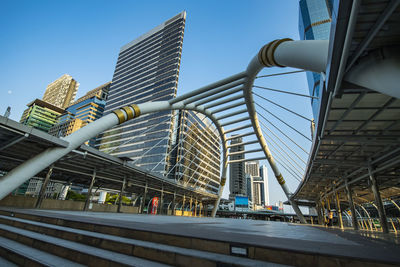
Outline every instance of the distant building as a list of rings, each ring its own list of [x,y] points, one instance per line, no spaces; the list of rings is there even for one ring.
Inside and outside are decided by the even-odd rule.
[[[268,170],[266,165],[261,165],[259,169],[260,171],[260,176],[264,182],[264,205],[270,205],[270,201],[269,196],[270,196],[269,189],[268,174]]]
[[[90,91],[69,106],[62,115],[59,116],[57,124],[52,127],[49,131],[49,134],[59,137],[64,137],[69,135],[75,131],[83,127],[87,124],[98,119],[103,116],[104,109],[108,95],[108,93],[111,82],[109,82]],[[90,146],[94,146],[95,139],[89,141]]]
[[[64,137],[69,135],[79,129],[83,127],[83,121],[79,119],[71,119],[61,123],[58,123],[49,129],[49,134],[59,137]]]
[[[34,178],[29,179],[29,183],[25,194],[31,196],[38,196],[42,187],[43,183],[43,179],[41,178],[34,177]],[[44,195],[46,197],[58,198],[59,194],[62,193],[63,185],[63,184],[52,181],[49,181],[46,188]]]
[[[73,103],[67,108],[65,113],[58,119],[60,123],[67,121],[72,117],[76,119],[80,119],[83,123],[82,127],[89,123],[98,119],[103,116],[104,110],[106,103],[108,95],[111,82],[108,82],[88,92],[83,96]]]
[[[173,178],[185,184],[198,188],[203,188],[208,191],[213,193],[217,193],[219,188],[220,174],[220,139],[215,127],[203,114],[192,112],[194,111],[181,110],[178,117],[176,140],[172,143],[176,150],[169,154],[172,156],[169,160],[171,163],[168,177]]]
[[[262,178],[260,177],[252,177],[252,198],[253,208],[254,210],[263,209],[265,206],[265,199],[264,182]]]
[[[245,173],[245,164],[242,160],[241,162],[234,162],[230,163],[229,167],[230,189],[230,197],[231,199],[238,195],[241,196],[247,196],[247,183]],[[241,137],[231,139],[230,146],[235,145],[229,149],[232,155],[232,153],[244,151],[244,145],[240,145],[243,141]],[[239,161],[244,159],[244,153],[240,153],[229,156],[230,161],[240,160]]]
[[[299,0],[299,32],[301,40],[325,40],[329,39],[332,16],[332,0]],[[310,95],[318,98],[311,99],[311,102],[314,118],[316,122],[318,119],[320,100],[320,79],[321,77],[319,73],[307,72],[307,77]]]
[[[248,174],[252,175],[253,177],[256,176],[260,176],[259,169],[259,161],[247,161],[249,162],[245,162],[245,173]]]
[[[186,12],[181,12],[138,38],[123,46],[120,50],[105,111],[105,116],[114,110],[130,104],[138,104],[151,101],[165,101],[173,99],[176,95],[179,75],[182,47],[186,16]],[[165,111],[156,113],[142,115],[134,120],[128,121],[102,133],[99,137],[96,146],[99,150],[115,156],[129,158],[133,160],[139,159],[134,164],[155,173],[164,174],[168,169],[168,155],[170,151],[171,138],[175,127],[173,115],[174,111]],[[157,149],[149,153],[145,153],[152,148],[157,144]]]
[[[48,85],[45,92],[43,97],[43,101],[47,102],[57,107],[64,109],[68,107],[74,100],[76,96],[77,91],[79,87],[79,83],[75,80],[68,74],[65,74],[53,82]]]
[[[23,112],[20,123],[46,132],[50,131],[48,130],[57,123],[57,119],[64,111],[64,110],[39,99],[37,99],[27,104],[28,108]]]
[[[252,192],[253,176],[247,173],[245,174],[246,180],[246,194],[251,202],[253,201],[253,196],[252,198],[253,193]]]

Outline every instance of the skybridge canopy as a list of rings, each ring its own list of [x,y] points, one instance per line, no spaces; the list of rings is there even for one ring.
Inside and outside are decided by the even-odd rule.
[[[328,62],[328,66],[321,99],[321,107],[306,173],[293,198],[299,200],[318,201],[326,196],[332,195],[335,190],[343,192],[346,182],[352,186],[354,200],[358,203],[370,202],[375,199],[371,188],[370,173],[376,177],[382,199],[400,198],[400,102],[398,98],[343,81],[348,71],[355,67],[367,56],[382,52],[384,47],[400,46],[400,29],[398,24],[400,17],[400,9],[397,1],[342,1],[336,7],[332,15],[332,24]],[[346,194],[338,194],[342,200],[347,201]]]
[[[127,185],[124,192],[135,193],[142,193],[147,183],[148,190],[157,192],[163,190],[165,196],[172,195],[175,191],[177,196],[182,196],[184,195],[206,201],[210,200],[214,201],[217,196],[204,190],[184,186],[172,180],[153,174],[130,163],[129,159],[120,158],[101,152],[86,145],[82,145],[77,149],[72,151],[60,159],[54,165],[51,180],[65,183],[71,183],[85,186],[89,186],[94,172],[96,172],[95,188],[99,187],[103,189],[116,190],[121,190],[122,183],[125,177],[127,180]],[[64,148],[68,146],[68,142],[33,128],[25,126],[4,117],[0,115],[0,170],[6,172],[10,171],[22,163],[49,148],[56,147]],[[38,177],[45,177],[48,170],[47,168],[36,175]]]

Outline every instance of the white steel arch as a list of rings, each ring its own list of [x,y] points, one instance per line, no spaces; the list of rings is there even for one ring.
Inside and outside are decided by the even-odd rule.
[[[242,154],[263,152],[265,157],[252,158],[238,161],[267,159],[278,181],[301,222],[306,222],[296,203],[292,202],[291,195],[279,170],[270,152],[266,141],[262,133],[255,108],[252,93],[253,82],[259,71],[265,67],[280,66],[278,67],[289,66],[319,72],[325,71],[326,61],[328,53],[328,41],[315,40],[311,41],[293,41],[289,39],[282,39],[271,42],[262,48],[257,56],[253,58],[245,71],[180,96],[169,101],[151,102],[141,104],[125,106],[117,109],[111,113],[91,123],[63,139],[69,143],[68,148],[50,148],[25,162],[11,171],[0,179],[0,200],[21,184],[36,174],[98,134],[119,124],[144,114],[170,110],[192,110],[203,114],[211,120],[218,130],[221,140],[223,162],[218,197],[211,215],[215,216],[226,180],[228,163],[238,162],[237,160],[229,161],[228,157],[237,153],[228,154],[228,148],[236,145],[227,145],[228,141],[236,137],[247,137],[251,141],[246,141],[238,145],[260,144],[260,149],[243,150]],[[227,137],[227,134],[237,134],[233,137]],[[237,127],[233,126],[238,123],[242,124]],[[247,133],[240,132],[247,129]]]

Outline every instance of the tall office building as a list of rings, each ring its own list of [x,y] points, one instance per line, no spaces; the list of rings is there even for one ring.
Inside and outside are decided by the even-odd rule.
[[[105,110],[105,116],[116,109],[127,105],[155,101],[170,100],[176,96],[185,23],[186,12],[182,12],[143,35],[122,47],[119,54]],[[135,164],[154,172],[165,173],[167,169],[167,157],[170,147],[170,140],[175,126],[172,111],[161,112],[143,115],[138,118],[126,122],[102,133],[99,137],[97,147],[102,151],[120,157],[126,157],[136,160]]]
[[[299,5],[299,32],[301,40],[325,40],[329,39],[332,16],[332,0],[300,0]],[[319,102],[320,92],[320,74],[312,72],[307,72],[307,77],[310,95],[318,98],[319,99],[312,98],[311,102],[314,118],[316,122],[318,119],[320,100]]]
[[[234,198],[236,195],[240,195],[244,196],[247,195],[247,183],[245,173],[245,162],[234,162],[229,165],[230,191],[230,198]],[[241,137],[231,139],[230,145],[236,145],[230,148],[230,153],[244,151],[244,145],[240,145],[243,141]],[[240,154],[230,155],[230,161],[239,160],[244,159],[244,154]]]
[[[44,94],[43,99],[46,102],[63,109],[67,108],[74,100],[79,86],[79,83],[75,80],[68,74],[65,74],[53,82],[48,85]]]
[[[263,209],[265,206],[265,189],[264,191],[265,185],[263,179],[260,177],[252,177],[251,184],[252,190],[251,188],[252,196],[252,200],[253,208],[254,210]]]
[[[270,197],[269,191],[268,174],[268,170],[266,165],[261,165],[259,169],[260,171],[260,176],[262,180],[264,183],[264,205],[270,205],[269,195]]]
[[[259,169],[259,161],[247,161],[249,162],[245,162],[245,173],[248,174],[249,174],[254,177],[257,176],[257,177],[260,176]]]
[[[64,111],[64,110],[48,103],[39,99],[37,99],[27,104],[28,107],[23,113],[20,120],[20,123],[30,126],[45,132],[49,132],[49,129],[57,123],[57,119]]]
[[[184,184],[197,188],[203,188],[207,191],[215,194],[218,193],[220,176],[220,141],[218,133],[214,125],[202,114],[191,111],[181,110],[179,113],[177,125],[177,132],[176,137],[172,144],[173,150],[170,154],[171,156],[169,162],[171,162],[168,177],[180,181]]]

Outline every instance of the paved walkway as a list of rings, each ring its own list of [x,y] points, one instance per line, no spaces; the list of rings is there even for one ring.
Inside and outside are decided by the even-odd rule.
[[[345,256],[368,260],[382,260],[400,264],[400,248],[399,244],[400,237],[393,234],[385,235],[381,233],[376,234],[379,238],[364,236],[352,231],[343,231],[336,229],[280,222],[232,219],[222,218],[200,218],[173,216],[150,215],[70,211],[36,210],[20,209],[19,212],[79,221],[83,222],[101,224],[162,233],[235,243],[259,246],[268,248],[283,249],[310,254],[323,254],[335,256]],[[9,208],[0,208],[4,210],[9,210]]]

